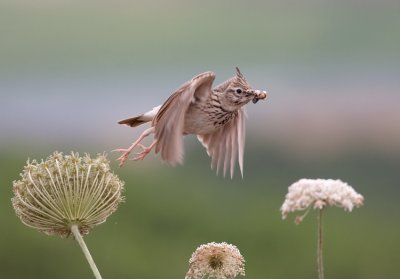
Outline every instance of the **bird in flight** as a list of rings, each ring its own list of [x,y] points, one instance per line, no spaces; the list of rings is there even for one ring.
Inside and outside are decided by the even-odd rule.
[[[212,84],[216,75],[212,72],[207,72],[197,75],[174,92],[164,103],[141,115],[119,121],[118,123],[128,125],[132,128],[151,121],[151,127],[145,130],[133,144],[127,149],[118,149],[114,150],[123,154],[118,158],[120,167],[124,164],[135,147],[143,149],[133,160],[142,160],[155,147],[155,153],[160,153],[161,159],[171,165],[183,164],[183,135],[194,134],[206,149],[208,154],[211,158],[211,168],[217,171],[223,166],[224,177],[229,167],[232,179],[237,157],[242,177],[243,177],[243,162],[245,139],[245,112],[244,105],[251,101],[255,103],[267,97],[267,91],[253,90],[238,68],[236,68],[236,75],[213,89]],[[154,133],[154,141],[147,147],[141,144],[142,139]]]

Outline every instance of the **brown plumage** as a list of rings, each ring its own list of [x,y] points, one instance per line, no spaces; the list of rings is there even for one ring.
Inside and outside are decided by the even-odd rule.
[[[144,131],[138,139],[127,149],[119,149],[115,150],[124,153],[119,157],[120,167],[124,164],[133,148],[139,145],[143,150],[132,160],[142,160],[155,146],[155,152],[160,154],[162,160],[172,165],[181,164],[183,160],[183,145],[182,136],[188,134],[195,134],[206,149],[208,154],[212,159],[211,168],[218,170],[223,165],[224,177],[229,166],[232,178],[237,156],[240,168],[243,177],[243,161],[245,137],[245,116],[244,105],[251,101],[255,103],[259,100],[266,98],[266,92],[252,89],[238,68],[236,75],[215,88],[211,88],[216,75],[212,72],[206,72],[199,75],[184,84],[160,106],[154,108],[150,111],[138,116],[119,121],[118,123],[134,127],[151,121],[151,127]],[[145,137],[154,133],[154,141],[149,147],[145,147],[139,143]]]

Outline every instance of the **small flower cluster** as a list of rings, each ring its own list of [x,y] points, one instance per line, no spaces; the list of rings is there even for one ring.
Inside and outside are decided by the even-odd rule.
[[[81,158],[77,152],[66,156],[56,151],[43,162],[29,161],[20,175],[21,179],[13,182],[13,191],[15,196],[11,200],[17,215],[24,224],[50,235],[59,235],[63,237],[69,236],[71,232],[70,227],[74,224],[78,225],[81,234],[85,235],[95,226],[105,221],[107,217],[115,211],[123,198],[122,194],[124,183],[114,174],[110,170],[109,162],[105,155],[99,155],[95,158],[91,158],[88,154]]]
[[[225,243],[219,243],[211,242],[213,243],[204,244],[197,248],[193,254],[189,262],[190,268],[186,275],[185,279],[201,279],[206,276],[220,279],[235,278],[238,274],[245,276],[244,263],[244,259],[237,247],[233,245]]]
[[[302,179],[291,185],[288,189],[285,201],[281,207],[282,216],[285,220],[289,212],[299,211],[307,209],[312,206],[315,209],[322,209],[328,206],[336,205],[343,208],[351,212],[354,207],[360,207],[363,203],[364,199],[362,195],[358,193],[350,186],[346,183],[340,180],[324,179]]]

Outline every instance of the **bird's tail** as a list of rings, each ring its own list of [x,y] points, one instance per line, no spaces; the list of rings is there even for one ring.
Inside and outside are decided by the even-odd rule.
[[[143,115],[140,115],[140,116],[124,119],[118,122],[118,124],[123,124],[127,125],[131,127],[135,127],[150,121],[152,120],[149,120],[143,119]]]
[[[151,121],[152,121],[155,116],[158,112],[161,106],[156,106],[158,107],[154,107],[152,110],[138,116],[125,119],[122,120],[117,123],[119,124],[123,124],[127,125],[131,127],[135,127]]]

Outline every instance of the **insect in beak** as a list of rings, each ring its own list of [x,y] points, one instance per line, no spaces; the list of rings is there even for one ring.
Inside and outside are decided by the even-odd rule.
[[[252,100],[252,101],[255,105],[259,100],[265,99],[267,97],[267,93],[266,91],[256,90],[254,92],[255,95],[253,99]]]

